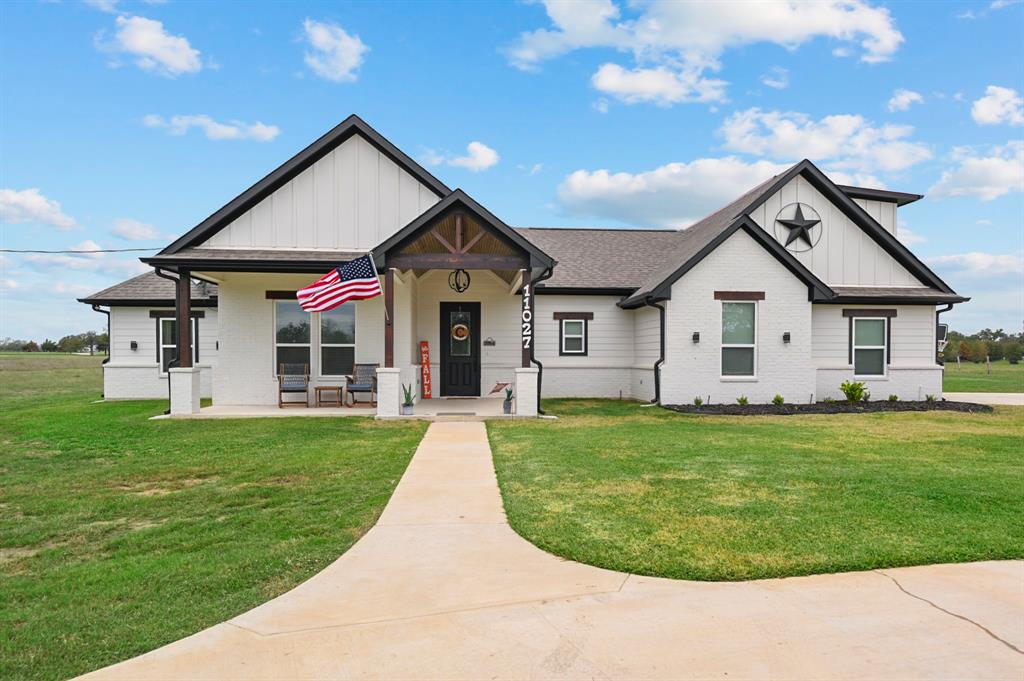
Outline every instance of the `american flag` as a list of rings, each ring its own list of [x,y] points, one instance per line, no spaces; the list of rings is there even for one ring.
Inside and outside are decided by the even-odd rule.
[[[350,300],[360,300],[374,297],[382,293],[376,269],[371,257],[367,255],[351,261],[342,267],[335,268],[312,284],[297,291],[296,296],[303,309],[310,312],[319,312],[331,310]]]

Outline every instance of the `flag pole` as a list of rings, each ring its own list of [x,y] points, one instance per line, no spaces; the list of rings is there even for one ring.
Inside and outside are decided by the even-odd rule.
[[[371,264],[375,277],[379,279],[380,275],[376,267],[374,256],[372,251],[368,252],[368,253]],[[386,322],[390,321],[388,313],[387,305],[384,306],[385,320]]]

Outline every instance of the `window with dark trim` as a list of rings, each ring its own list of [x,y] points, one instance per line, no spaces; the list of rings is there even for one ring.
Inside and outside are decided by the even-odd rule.
[[[155,316],[157,343],[157,360],[160,366],[160,374],[166,374],[171,362],[177,359],[176,328],[176,319],[172,316]],[[199,362],[198,331],[198,316],[192,316],[192,347],[195,363]]]
[[[887,373],[887,368],[891,361],[891,347],[892,319],[898,315],[896,309],[874,309],[857,308],[843,309],[842,313],[848,320],[849,325],[848,340],[848,361],[853,367],[855,377],[884,377]]]
[[[311,365],[311,314],[301,308],[298,302],[277,300],[274,305],[275,331],[275,360],[273,370],[276,377],[280,364],[294,364]]]
[[[733,377],[742,377],[751,378],[756,376],[756,331],[757,303],[753,300],[742,300],[724,299],[721,304],[721,376],[726,378]]]
[[[566,355],[586,356],[588,352],[589,321],[593,319],[593,313],[585,312],[574,313],[566,312],[556,312],[553,316],[559,323],[559,355]]]

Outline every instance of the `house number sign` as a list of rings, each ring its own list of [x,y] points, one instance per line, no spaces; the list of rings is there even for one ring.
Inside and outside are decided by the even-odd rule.
[[[522,332],[522,348],[524,353],[530,350],[532,346],[533,334],[533,303],[531,284],[525,284],[522,289],[522,310],[521,314]]]

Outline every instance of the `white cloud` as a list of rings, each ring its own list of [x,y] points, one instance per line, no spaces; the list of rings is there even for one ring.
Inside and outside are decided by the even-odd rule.
[[[617,64],[607,63],[599,68],[592,77],[591,82],[595,89],[629,104],[651,102],[663,107],[682,102],[708,102],[725,100],[726,81],[701,78],[699,70],[690,68],[674,69],[665,67],[625,69]]]
[[[954,156],[958,163],[956,167],[945,171],[937,183],[927,191],[932,197],[973,197],[985,201],[990,201],[1011,192],[1024,192],[1024,141],[1017,140],[991,149],[984,155],[978,155],[976,151],[968,149],[956,149]]]
[[[186,37],[172,35],[165,30],[162,22],[139,16],[118,16],[115,20],[117,28],[112,42],[98,41],[99,47],[106,51],[131,55],[139,68],[169,77],[175,77],[184,73],[195,73],[202,69],[199,50],[193,48]]]
[[[594,102],[592,106],[596,110],[600,113],[605,114],[609,111],[609,104],[606,98],[602,97]]]
[[[144,241],[160,239],[162,236],[158,230],[152,225],[127,218],[119,218],[114,221],[111,229],[111,233],[116,236],[129,241]]]
[[[926,242],[927,240],[924,236],[910,229],[904,224],[900,222],[897,227],[896,237],[906,246],[911,246]]]
[[[192,115],[177,115],[167,119],[155,114],[151,114],[143,117],[143,124],[148,127],[165,129],[172,135],[184,135],[192,128],[200,128],[208,139],[217,141],[224,140],[253,140],[261,142],[269,142],[279,135],[280,130],[277,126],[265,124],[261,122],[249,123],[233,120],[223,124],[204,114]]]
[[[311,49],[305,53],[304,60],[316,75],[334,82],[355,82],[358,77],[356,72],[363,63],[365,53],[371,49],[362,42],[358,35],[350,35],[341,26],[328,22],[319,22],[306,18],[303,24],[306,39]]]
[[[83,0],[86,5],[103,12],[113,13],[117,11],[117,7],[119,3],[119,0]]]
[[[890,112],[906,111],[915,103],[923,103],[923,98],[921,94],[910,90],[900,88],[894,91],[893,95],[888,102],[887,107]]]
[[[670,163],[646,172],[637,173],[578,170],[566,177],[558,189],[559,202],[565,210],[576,216],[609,219],[632,225],[681,228],[689,225],[758,184],[785,170],[785,166],[762,160],[748,163],[738,158],[730,157],[697,159],[687,163]]]
[[[16,289],[22,286],[15,280],[8,278],[0,278],[0,288],[9,289]]]
[[[991,85],[986,88],[986,95],[972,103],[971,115],[975,122],[981,125],[993,125],[1003,123],[1015,126],[1024,124],[1024,99],[1013,89]]]
[[[994,0],[990,4],[990,9],[996,10],[1003,9],[1013,5],[1018,4],[1023,0]]]
[[[889,124],[876,126],[859,115],[831,115],[816,121],[802,113],[792,112],[763,111],[757,107],[737,112],[725,120],[719,131],[725,138],[725,146],[729,149],[759,156],[770,156],[778,159],[793,160],[808,158],[818,162],[828,161],[836,169],[868,173],[876,170],[899,171],[930,158],[932,154],[925,145],[906,140],[914,131],[911,126]]]
[[[35,269],[43,271],[66,270],[114,273],[129,275],[150,271],[150,267],[142,263],[135,257],[93,251],[102,250],[101,245],[92,240],[86,240],[68,249],[79,253],[52,253],[26,254],[22,256],[23,261]]]
[[[1024,258],[1018,255],[1006,254],[992,254],[980,252],[968,252],[970,253],[937,256],[926,259],[929,264],[950,271],[972,277],[984,278],[1005,275],[1024,275]]]
[[[634,63],[631,67],[605,63],[592,78],[593,85],[630,103],[651,102],[663,105],[689,101],[713,101],[724,97],[725,82],[705,78],[706,72],[720,69],[719,58],[725,50],[755,43],[773,43],[792,50],[817,37],[845,43],[833,53],[849,54],[849,45],[858,44],[863,62],[873,63],[889,60],[904,40],[888,10],[857,0],[831,0],[807,4],[776,0],[753,3],[725,2],[680,2],[673,0],[654,0],[626,5],[634,15],[623,17],[621,6],[610,0],[543,0],[551,26],[523,33],[506,53],[511,64],[523,70],[536,70],[545,61],[579,49],[609,48],[632,54]]]
[[[493,149],[478,141],[471,141],[467,147],[467,155],[450,159],[447,163],[452,166],[462,167],[474,172],[485,170],[497,164],[500,158],[497,152]]]
[[[20,190],[5,188],[0,190],[0,222],[15,224],[40,224],[52,226],[62,230],[70,230],[78,226],[73,218],[63,213],[59,202],[48,198],[41,194],[39,188],[31,188]]]
[[[766,73],[761,76],[760,80],[765,86],[777,89],[786,89],[789,85],[789,70],[782,67],[774,66]]]

